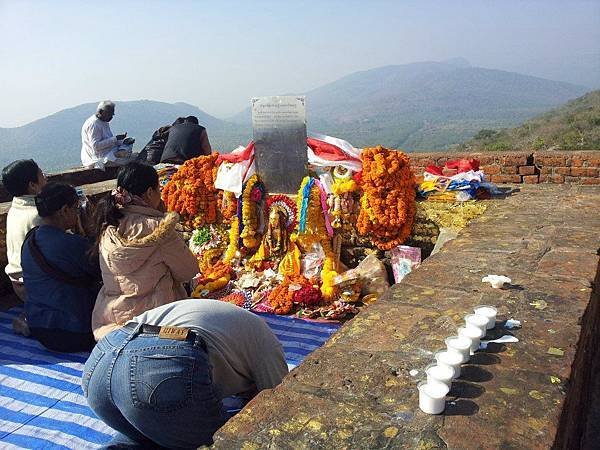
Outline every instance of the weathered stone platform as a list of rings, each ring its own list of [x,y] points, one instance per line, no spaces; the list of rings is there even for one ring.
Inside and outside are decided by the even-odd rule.
[[[264,391],[215,435],[215,447],[252,449],[375,448],[457,449],[592,448],[600,431],[587,421],[598,417],[598,411],[590,407],[600,388],[600,377],[591,375],[600,368],[600,314],[598,249],[600,245],[600,188],[593,186],[525,186],[505,200],[492,202],[486,213],[467,227],[461,234],[373,305],[347,324],[322,348],[314,352],[273,391]],[[511,331],[521,342],[503,345],[495,344],[475,355],[463,369],[463,376],[453,385],[444,415],[430,417],[419,410],[416,384],[437,349],[444,347],[443,338],[455,334],[464,316],[480,303],[497,305],[500,319],[514,318],[522,321],[523,328]],[[480,281],[487,273],[511,276],[513,284],[510,289],[495,290]],[[494,337],[510,333],[499,326],[487,335]],[[415,368],[420,372],[414,378],[408,373]]]

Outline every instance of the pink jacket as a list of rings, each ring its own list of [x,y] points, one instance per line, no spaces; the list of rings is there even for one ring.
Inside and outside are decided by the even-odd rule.
[[[198,262],[175,229],[179,217],[174,213],[164,214],[151,208],[139,206],[129,205],[122,209],[124,216],[117,227],[109,226],[102,235],[99,248],[100,264],[104,284],[98,295],[92,316],[92,327],[95,338],[99,340],[106,334],[123,325],[135,316],[153,308],[188,297],[181,283],[192,279],[198,272]]]

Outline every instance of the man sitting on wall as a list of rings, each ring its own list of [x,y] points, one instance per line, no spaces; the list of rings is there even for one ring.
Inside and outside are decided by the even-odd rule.
[[[121,165],[125,164],[131,160],[131,154],[132,146],[135,141],[133,138],[128,138],[126,133],[113,136],[109,123],[115,115],[115,105],[111,100],[103,101],[98,104],[96,113],[87,119],[82,126],[81,135],[82,140],[81,157],[83,166],[90,168],[98,168],[103,169],[107,165]]]
[[[212,150],[207,135],[206,129],[198,124],[198,119],[194,116],[188,116],[183,123],[174,124],[170,129],[168,137],[161,160],[162,163],[168,163],[181,164],[190,159],[203,155],[210,155]]]
[[[31,160],[18,160],[5,167],[2,172],[2,182],[7,192],[13,197],[6,221],[6,232],[7,264],[5,271],[11,281],[15,293],[22,301],[26,302],[26,294],[23,281],[23,274],[21,264],[21,247],[28,232],[34,227],[39,225],[41,221],[35,203],[35,197],[46,184],[46,178],[36,163]],[[13,327],[15,331],[25,335],[30,334],[24,316],[13,320]]]

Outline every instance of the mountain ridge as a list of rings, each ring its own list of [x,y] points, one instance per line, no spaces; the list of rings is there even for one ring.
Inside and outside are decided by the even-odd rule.
[[[357,147],[380,145],[412,151],[443,150],[462,143],[482,129],[510,127],[585,93],[588,88],[516,73],[471,66],[468,61],[459,58],[443,62],[423,62],[400,65],[390,65],[349,74],[334,81],[306,92],[308,130],[344,138]],[[81,124],[95,111],[96,103],[87,103],[66,109],[16,128],[0,128],[0,166],[20,157],[33,157],[48,170],[75,166],[79,164]],[[252,136],[250,109],[246,109],[227,120],[221,120],[186,102],[168,103],[149,100],[117,102],[116,115],[110,126],[114,133],[127,132],[136,139],[135,151],[143,148],[154,130],[163,125],[172,123],[178,116],[195,115],[206,128],[213,148],[223,153],[246,143]]]

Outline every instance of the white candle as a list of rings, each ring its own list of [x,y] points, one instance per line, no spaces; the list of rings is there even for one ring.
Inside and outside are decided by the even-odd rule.
[[[451,368],[454,371],[453,378],[457,378],[460,376],[461,368],[462,356],[455,352],[443,351],[435,354],[435,358],[438,365],[446,366]]]
[[[444,384],[450,388],[452,381],[454,373],[453,369],[447,366],[442,366],[435,364],[430,364],[425,370],[427,377],[427,382],[430,383],[438,382]]]
[[[474,314],[470,314],[465,316],[465,322],[467,326],[471,325],[480,329],[480,339],[486,335],[488,320],[486,317]]]
[[[419,406],[422,411],[428,414],[439,414],[443,412],[445,407],[445,397],[449,390],[447,385],[437,382],[428,382],[422,381],[417,385],[419,392]]]
[[[472,340],[464,336],[452,336],[445,339],[445,341],[448,351],[457,353],[461,355],[461,363],[465,363],[469,361],[470,355],[470,351],[472,343]]]
[[[495,307],[487,305],[480,305],[474,308],[475,314],[480,315],[487,318],[488,322],[486,329],[490,329],[494,328],[496,320],[497,310]]]
[[[458,328],[458,335],[463,336],[471,340],[470,353],[473,354],[479,347],[481,333],[481,329],[470,325]]]

